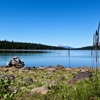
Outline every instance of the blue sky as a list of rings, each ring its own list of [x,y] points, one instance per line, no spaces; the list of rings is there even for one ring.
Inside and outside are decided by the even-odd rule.
[[[93,34],[94,34],[96,29],[97,29],[99,21],[100,21],[100,0],[0,0],[0,40],[4,40],[5,39],[11,41],[27,42],[36,43],[40,43],[44,44],[57,46],[62,43],[74,47],[80,47],[90,45],[92,45]]]

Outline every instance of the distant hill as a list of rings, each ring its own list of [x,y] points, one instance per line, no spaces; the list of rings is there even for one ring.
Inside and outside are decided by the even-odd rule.
[[[84,46],[86,47],[76,48],[79,50],[93,50],[94,48],[94,46]],[[100,45],[98,49],[100,50]]]
[[[59,46],[58,44],[58,47],[62,47],[68,49],[76,49],[70,46],[68,46],[64,44],[60,44]]]
[[[74,48],[70,46],[68,46],[64,44],[61,44],[57,46],[60,47],[61,47],[72,50],[93,50],[94,48],[94,46],[87,46],[78,48]],[[100,46],[98,48],[100,51]]]
[[[69,46],[64,46],[64,48],[75,49],[73,47]]]

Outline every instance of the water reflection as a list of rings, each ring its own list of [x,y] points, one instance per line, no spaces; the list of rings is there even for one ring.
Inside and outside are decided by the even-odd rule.
[[[66,67],[69,67],[69,61],[68,54],[68,50],[25,50],[27,51],[23,50],[19,50],[15,51],[17,50],[11,51],[12,50],[6,51],[8,50],[4,51],[1,51],[0,49],[0,65],[4,65],[8,62],[10,61],[13,56],[18,56],[21,60],[25,62],[25,66],[37,66],[35,67],[42,66],[47,66],[51,65],[54,66],[58,64],[60,64]],[[70,67],[76,67],[87,66],[91,66],[91,51],[89,50],[70,50]]]
[[[60,56],[67,56],[67,52],[63,50],[61,51],[60,52]]]

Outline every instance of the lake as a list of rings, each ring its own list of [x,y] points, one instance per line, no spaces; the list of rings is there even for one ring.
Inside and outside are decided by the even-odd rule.
[[[68,55],[68,50],[13,50],[13,51],[11,50],[7,51],[9,50],[3,51],[5,50],[0,50],[0,66],[6,65],[6,63],[10,61],[12,57],[17,56],[25,63],[25,67],[28,66],[32,67],[33,66],[39,67],[40,66],[51,66],[62,65],[66,67],[71,67],[71,68],[75,67],[90,66],[88,67],[95,66],[95,59],[93,56],[91,59],[91,50],[70,50],[70,58]],[[93,54],[94,56],[94,52],[93,50]]]

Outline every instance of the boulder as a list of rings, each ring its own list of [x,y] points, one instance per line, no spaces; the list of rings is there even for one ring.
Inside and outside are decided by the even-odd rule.
[[[12,74],[8,75],[2,75],[1,74],[0,79],[6,79],[10,80],[10,81],[14,79],[16,77]]]
[[[56,68],[54,67],[49,67],[47,68],[46,69],[46,70],[52,72],[56,72]]]
[[[27,78],[26,81],[26,83],[33,84],[34,82],[32,78]]]
[[[37,92],[38,93],[45,94],[50,90],[45,86],[40,86],[42,87],[38,87],[31,90],[31,93],[36,93]]]
[[[59,69],[63,69],[65,67],[61,65],[57,65],[56,68]]]
[[[34,65],[32,68],[33,69],[37,69]]]
[[[15,66],[16,68],[20,68],[24,67],[25,63],[24,65],[24,61],[23,63],[19,58],[19,57],[16,56],[12,58],[10,62],[8,62],[6,66],[9,67]]]
[[[80,81],[91,78],[92,77],[92,73],[88,71],[84,71],[86,72],[81,72],[75,76],[74,77],[73,79],[69,80],[68,79],[68,84],[75,83],[73,82]]]
[[[37,69],[42,69],[40,70],[47,68],[45,66],[41,66]]]
[[[9,79],[7,75],[2,75],[1,74],[0,79],[6,79],[4,78]]]
[[[24,70],[31,70],[32,68],[27,66],[27,67],[24,68]]]
[[[8,75],[9,80],[11,80],[15,79],[15,76],[13,74],[9,74],[11,75]]]

